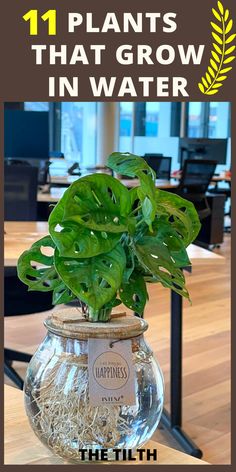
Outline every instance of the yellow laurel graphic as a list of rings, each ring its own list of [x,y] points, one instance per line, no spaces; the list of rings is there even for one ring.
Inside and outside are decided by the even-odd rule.
[[[229,9],[224,9],[222,2],[217,1],[218,11],[212,7],[212,12],[218,23],[212,21],[211,25],[213,29],[212,34],[214,41],[212,45],[213,49],[211,53],[210,63],[207,71],[198,84],[199,89],[203,94],[212,95],[218,93],[220,87],[222,87],[223,83],[228,77],[228,73],[232,68],[232,66],[228,66],[235,58],[236,56],[232,54],[236,47],[235,45],[230,45],[235,40],[236,34],[232,34],[233,21],[230,17]]]

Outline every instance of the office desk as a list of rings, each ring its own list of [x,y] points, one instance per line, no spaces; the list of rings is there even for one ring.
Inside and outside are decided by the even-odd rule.
[[[30,246],[39,239],[48,234],[48,222],[4,222],[4,229],[6,233],[4,236],[4,266],[16,266],[18,258],[24,250],[29,249]],[[211,264],[220,264],[224,261],[223,257],[219,255],[198,246],[191,244],[187,250],[189,257],[192,262],[193,266]]]
[[[47,235],[48,233],[48,222],[4,222],[4,267],[13,267],[17,265],[17,261],[22,252],[30,248],[31,245],[39,239]]]
[[[212,179],[212,182],[216,182],[215,183],[224,181],[230,183],[231,181],[231,176],[229,176],[223,172],[219,175],[214,175]]]
[[[39,440],[34,434],[29,425],[27,417],[25,413],[23,402],[23,392],[12,387],[5,386],[4,391],[5,400],[4,417],[4,439],[5,445],[4,449],[5,455],[4,465],[17,464],[33,465],[44,464],[65,464],[65,462],[51,453]],[[131,462],[122,462],[122,464],[136,465],[137,463],[150,465],[159,464],[183,464],[206,465],[207,463],[168,447],[162,445],[153,441],[149,441],[145,446],[146,449],[157,449],[158,458],[158,462],[135,461]]]
[[[52,186],[49,192],[43,193],[40,189],[38,192],[37,199],[38,203],[57,203],[58,201],[63,195],[66,190],[66,187],[54,187]],[[156,188],[163,189],[167,190],[177,188],[178,184],[174,179],[169,180],[165,180],[157,179],[156,182]],[[124,179],[120,182],[128,188],[132,188],[139,185],[139,181],[136,179]],[[69,176],[71,177],[61,177],[61,182],[67,182],[68,186],[79,177],[75,177]],[[52,181],[52,184],[57,182]]]
[[[224,173],[226,172],[224,172],[219,175],[213,175],[211,182],[214,183],[223,182],[221,181],[229,182],[230,184],[231,180],[231,176],[226,176],[228,175]],[[179,172],[175,174],[172,174],[172,179],[170,180],[177,181],[175,180],[179,181],[181,178],[181,172]]]
[[[183,315],[182,310],[182,298],[174,292],[171,292],[171,380],[170,384],[171,394],[171,405],[170,414],[165,410],[162,417],[163,423],[180,442],[187,452],[200,456],[201,452],[189,439],[181,429],[182,415],[182,319]],[[20,255],[23,250],[28,249],[31,244],[38,239],[48,233],[47,223],[33,222],[26,223],[16,222],[7,222],[5,225],[5,266],[15,266]],[[203,271],[206,264],[213,264],[216,269],[224,262],[224,258],[221,256],[200,247],[191,244],[188,248],[188,255],[194,267],[201,264]],[[14,320],[7,318],[5,322],[6,334],[5,338],[8,345],[8,328]],[[34,315],[33,317],[39,324],[39,317]],[[16,329],[15,323],[12,330]]]

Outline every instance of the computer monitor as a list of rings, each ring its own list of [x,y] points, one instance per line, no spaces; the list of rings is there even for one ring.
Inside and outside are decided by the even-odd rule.
[[[144,158],[148,165],[154,170],[156,174],[158,179],[160,179],[169,180],[171,175],[171,163],[172,159],[171,157],[163,156],[163,154],[146,154],[145,153]]]
[[[147,163],[156,173],[159,168],[158,159],[159,158],[163,156],[163,154],[155,153],[145,153],[143,157]]]
[[[4,115],[4,140],[5,158],[7,159],[12,158],[26,160],[49,160],[49,113],[45,112],[27,111],[10,109],[6,109]]]
[[[179,143],[179,160],[182,169],[183,164],[186,159],[205,159],[210,160],[217,161],[218,164],[226,164],[227,150],[227,139],[221,139],[199,138],[180,138]]]

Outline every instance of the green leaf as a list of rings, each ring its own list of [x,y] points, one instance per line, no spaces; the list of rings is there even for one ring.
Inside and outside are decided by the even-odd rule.
[[[123,275],[123,282],[128,283],[129,279],[133,272],[135,268],[135,263],[133,250],[131,248],[129,244],[125,244],[124,248],[126,255],[126,266]]]
[[[223,44],[223,42],[222,38],[219,38],[221,37],[214,32],[212,32],[212,35],[216,42],[221,45]]]
[[[119,153],[115,152],[108,157],[107,166],[117,173],[130,177],[137,177],[138,173],[142,172],[146,173],[151,176],[154,181],[156,178],[155,172],[149,167],[144,158],[128,153]]]
[[[156,212],[156,192],[155,185],[150,175],[146,175],[145,173],[137,172],[140,182],[140,187],[137,188],[137,194],[141,202],[143,216],[146,223],[151,229],[152,222],[154,221]]]
[[[17,270],[19,279],[29,287],[29,290],[40,291],[45,291],[45,292],[53,290],[57,286],[59,282],[59,278],[53,264],[53,256],[54,255],[50,256],[43,254],[42,249],[46,247],[47,248],[52,248],[54,251],[55,245],[50,236],[46,236],[38,241],[32,245],[30,249],[23,252],[18,261]]]
[[[42,253],[42,248],[50,248],[55,249],[55,245],[50,236],[46,236],[33,244],[31,248],[23,253],[19,259],[18,264],[18,276],[22,282],[28,285],[29,291],[42,291],[44,292],[53,291],[52,298],[52,304],[57,305],[55,304],[67,303],[75,299],[74,294],[68,289],[60,278],[54,266],[54,256],[49,256]]]
[[[202,93],[205,93],[205,90],[203,84],[199,82],[198,85],[199,88]]]
[[[155,221],[153,234],[147,233],[143,236],[151,237],[150,244],[159,246],[163,250],[169,252],[169,256],[174,264],[176,268],[183,268],[191,265],[184,243],[181,237],[173,227],[168,222],[165,217],[161,217]]]
[[[75,295],[74,295],[68,287],[61,281],[54,289],[53,292],[53,296],[52,301],[53,305],[61,304],[65,304],[70,302],[76,299]]]
[[[131,210],[131,204],[128,189],[117,180],[111,176],[104,174],[94,174],[82,178],[73,183],[66,192],[67,196],[67,200],[64,209],[63,222],[75,222],[89,229],[114,233],[120,233],[128,231],[129,227],[134,225],[134,220],[128,216]]]
[[[142,267],[153,277],[165,287],[169,288],[189,299],[189,295],[185,285],[185,279],[181,269],[177,268],[171,258],[169,251],[165,245],[157,244],[154,237],[150,236],[146,236],[139,240],[134,246],[135,253]]]
[[[124,250],[120,243],[108,253],[89,258],[81,259],[61,258],[57,249],[55,252],[55,267],[61,278],[68,288],[81,300],[94,310],[99,310],[107,303],[111,301],[114,297],[121,284],[126,262],[126,258]]]
[[[221,2],[219,0],[217,3],[219,11],[220,11],[221,15],[224,15],[224,8]]]
[[[231,31],[233,24],[233,20],[232,19],[230,20],[229,21],[226,28],[225,33],[226,34],[227,34]]]
[[[236,36],[236,34],[232,34],[231,37],[230,35],[228,39],[227,37],[227,41],[226,39],[225,44],[228,44],[234,40]]]
[[[212,7],[212,12],[216,19],[221,22],[221,17],[219,13],[213,8]]]
[[[199,232],[201,226],[197,212],[193,204],[179,196],[169,192],[158,189],[156,191],[157,213],[158,217],[159,216],[165,215],[172,228],[182,237],[183,242],[186,247],[195,240]]]
[[[129,282],[123,282],[119,292],[121,300],[124,304],[126,306],[130,309],[136,312],[142,316],[144,311],[145,306],[148,299],[148,295],[145,282],[143,276],[137,272],[133,272],[132,276],[130,277]]]
[[[92,257],[101,253],[108,252],[117,244],[120,238],[120,234],[101,232],[87,228],[75,222],[63,222],[65,207],[67,204],[69,192],[65,192],[63,196],[54,208],[49,217],[49,231],[52,238],[59,251],[60,255],[66,257],[73,257],[77,258]]]
[[[211,26],[212,26],[214,30],[221,34],[223,34],[223,32],[222,28],[221,28],[216,24],[213,22],[211,22]]]

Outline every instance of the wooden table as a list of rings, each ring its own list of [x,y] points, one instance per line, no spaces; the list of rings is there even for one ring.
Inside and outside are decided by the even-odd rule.
[[[16,266],[18,259],[22,252],[30,247],[37,240],[48,234],[48,222],[4,222],[4,229],[6,233],[4,236],[4,266]],[[187,248],[187,251],[190,259],[193,265],[220,264],[224,261],[223,257],[210,251],[192,244]]]
[[[40,203],[57,203],[58,201],[63,195],[66,190],[66,187],[53,187],[53,183],[56,184],[68,184],[68,186],[73,182],[79,178],[71,175],[67,177],[59,177],[52,180],[52,185],[50,191],[46,192],[38,191],[37,200]],[[169,180],[165,180],[157,179],[156,182],[156,188],[163,189],[167,189],[165,190],[176,188],[179,184],[173,179]],[[124,179],[120,182],[129,188],[132,188],[139,185],[138,179]]]
[[[4,222],[4,267],[12,267],[17,265],[17,261],[22,252],[29,248],[35,242],[42,237],[48,234],[48,222]]]
[[[55,456],[44,446],[41,443],[30,428],[27,417],[25,413],[23,402],[23,395],[22,391],[5,385],[4,392],[5,399],[4,418],[4,428],[5,454],[4,465],[17,464],[33,465],[42,464],[65,464],[65,462]],[[150,465],[157,464],[185,464],[206,465],[207,463],[168,447],[162,445],[153,441],[149,441],[145,447],[151,449],[157,448],[158,462],[148,462],[144,461],[140,462],[135,461],[127,463],[130,465],[136,465],[137,463]]]

